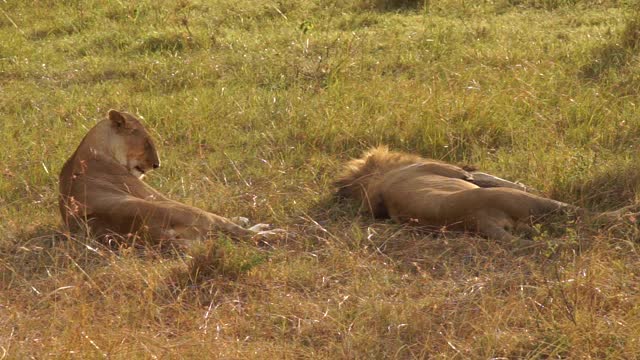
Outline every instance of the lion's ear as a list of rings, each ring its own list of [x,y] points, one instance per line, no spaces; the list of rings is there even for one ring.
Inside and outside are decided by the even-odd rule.
[[[126,128],[127,126],[127,121],[124,115],[120,112],[116,110],[112,109],[111,108],[108,112],[108,117],[115,126],[119,128]]]

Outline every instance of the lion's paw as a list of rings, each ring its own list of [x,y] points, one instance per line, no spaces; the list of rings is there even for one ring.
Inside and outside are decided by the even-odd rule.
[[[248,228],[248,230],[259,233],[259,232],[263,231],[267,231],[271,229],[271,225],[270,224],[258,223],[260,224],[256,224]]]
[[[274,242],[278,242],[292,236],[289,232],[283,229],[271,229],[269,230],[265,230],[257,231],[253,238],[258,245],[265,246],[271,248],[275,247],[271,244]],[[267,225],[265,224],[257,224],[260,225]]]
[[[229,219],[229,220],[238,225],[242,227],[246,228],[250,225],[250,221],[248,218],[240,216],[236,216],[238,217],[233,217]]]

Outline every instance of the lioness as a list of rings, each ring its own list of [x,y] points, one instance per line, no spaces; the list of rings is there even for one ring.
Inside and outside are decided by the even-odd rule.
[[[349,161],[335,183],[339,196],[354,198],[377,218],[389,217],[398,222],[412,222],[424,226],[432,226],[476,232],[489,238],[511,241],[517,239],[509,232],[517,225],[525,227],[530,221],[555,212],[575,212],[579,214],[590,214],[587,210],[568,204],[534,195],[523,191],[520,185],[483,173],[472,173],[453,165],[409,154],[389,151],[385,146],[371,149],[360,158]],[[595,215],[608,219],[616,219],[629,210],[630,206],[619,210]]]
[[[243,228],[226,218],[169,199],[141,180],[146,173],[160,166],[160,160],[152,139],[139,120],[127,112],[108,110],[108,118],[97,123],[86,135],[75,152],[65,163],[59,176],[59,207],[65,225],[73,232],[84,230],[86,224],[93,235],[100,237],[115,234],[125,237],[142,232],[155,242],[169,241],[185,246],[189,240],[202,239],[212,232],[220,231],[235,238],[246,239],[258,234],[265,235],[271,232],[261,232],[263,224],[250,229]]]

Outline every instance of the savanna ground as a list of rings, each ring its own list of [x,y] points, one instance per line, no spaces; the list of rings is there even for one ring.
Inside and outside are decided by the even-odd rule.
[[[538,229],[535,248],[523,249],[463,234],[432,234],[368,218],[352,205],[333,201],[331,183],[341,162],[376,144],[479,168],[529,185],[543,195],[597,209],[611,209],[636,202],[640,181],[638,150],[640,146],[640,18],[635,1],[572,0],[420,1],[335,0],[225,1],[26,1],[0,0],[0,358],[428,358],[636,358],[640,352],[640,231],[629,219],[602,227],[572,221]],[[57,174],[87,130],[111,108],[128,110],[143,116],[161,151],[163,166],[146,180],[175,199],[228,216],[243,215],[256,221],[273,223],[296,234],[267,249],[219,238],[180,254],[144,247],[113,249],[91,240],[69,239],[62,234],[57,206]]]

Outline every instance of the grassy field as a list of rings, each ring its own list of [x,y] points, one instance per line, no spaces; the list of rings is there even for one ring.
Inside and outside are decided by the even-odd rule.
[[[0,355],[0,359],[45,358],[351,358],[356,359],[469,358],[637,358],[640,353],[640,230],[627,220],[604,227],[578,223],[537,231],[537,249],[523,249],[463,234],[433,235],[390,223],[375,222],[352,206],[333,201],[331,183],[342,162],[377,144],[461,164],[473,164],[486,171],[530,185],[546,196],[596,209],[610,209],[638,202],[640,127],[640,4],[634,1],[580,0],[413,1],[353,0],[309,1],[194,0],[140,1],[57,0],[27,1],[0,0]],[[57,174],[88,129],[112,107],[142,115],[159,148],[164,165],[146,181],[173,198],[227,216],[241,215],[284,228],[297,235],[266,249],[216,238],[183,254],[166,254],[152,248],[111,249],[95,242],[64,238],[57,207]]]

